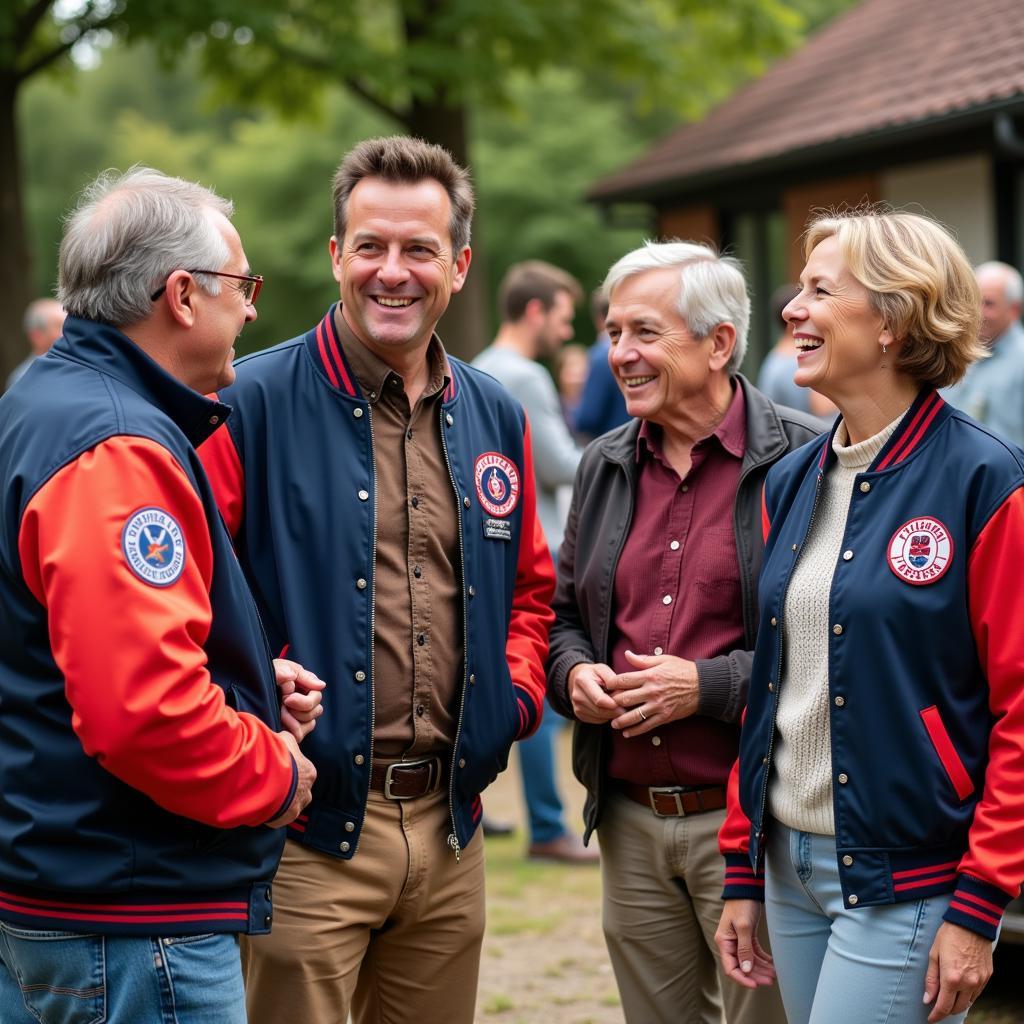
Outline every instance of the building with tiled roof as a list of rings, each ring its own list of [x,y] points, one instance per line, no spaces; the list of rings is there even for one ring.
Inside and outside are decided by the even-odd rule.
[[[772,340],[766,300],[773,288],[798,274],[801,264],[798,241],[811,208],[869,200],[925,210],[951,227],[974,262],[995,258],[1024,266],[1024,0],[866,0],[814,34],[801,48],[710,112],[702,122],[680,126],[632,164],[594,185],[589,198],[603,206],[641,202],[653,206],[659,235],[711,239],[739,254],[749,264],[757,314],[750,359],[754,366]]]

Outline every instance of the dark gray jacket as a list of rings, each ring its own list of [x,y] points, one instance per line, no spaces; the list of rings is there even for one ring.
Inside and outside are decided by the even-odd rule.
[[[566,718],[574,717],[567,689],[567,673],[579,662],[609,662],[614,576],[633,516],[637,473],[635,454],[640,421],[634,420],[588,445],[577,473],[565,535],[558,557],[558,584],[553,604],[557,617],[551,633],[547,674],[548,696],[552,707]],[[735,378],[745,395],[746,446],[733,513],[733,527],[740,571],[745,648],[709,660],[698,660],[699,714],[729,722],[738,722],[745,704],[757,626],[756,586],[762,559],[761,492],[769,468],[783,456],[819,435],[827,426],[815,417],[773,403],[738,373]],[[605,794],[605,764],[608,752],[609,727],[575,722],[573,752],[574,772],[588,792],[585,808],[586,840],[598,825]]]

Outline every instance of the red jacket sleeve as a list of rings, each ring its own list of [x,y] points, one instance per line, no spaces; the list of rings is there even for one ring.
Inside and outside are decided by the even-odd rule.
[[[1024,589],[1021,585],[1018,553],[1024,549],[1024,487],[1009,495],[980,533],[971,552],[968,565],[968,603],[978,655],[988,683],[990,707],[994,720],[989,739],[989,757],[983,788],[970,829],[968,850],[960,862],[958,883],[946,919],[993,938],[1005,905],[1019,893],[1024,871],[1024,628]]]
[[[755,872],[749,858],[751,822],[742,809],[739,796],[740,763],[738,757],[731,769],[727,785],[727,813],[718,834],[719,849],[726,861],[723,899],[764,899],[764,883],[763,870]]]
[[[231,536],[236,537],[241,526],[244,509],[244,493],[245,489],[244,474],[240,456],[230,431],[226,425],[222,425],[197,450],[213,489],[216,501]]]
[[[212,548],[203,506],[183,469],[162,446],[139,437],[116,437],[100,444],[60,470],[34,495],[22,516],[18,549],[25,583],[47,611],[52,654],[64,677],[74,730],[87,754],[97,759],[106,770],[172,812],[221,828],[262,824],[279,814],[293,789],[294,762],[283,741],[255,717],[228,708],[222,690],[211,682],[203,647],[213,621],[209,593],[213,567]],[[152,508],[176,522],[185,556],[180,567],[154,584],[131,568],[122,536],[137,513]],[[168,540],[157,529],[151,543]]]
[[[529,421],[525,424],[522,509],[522,523],[512,610],[506,649],[506,656],[518,703],[520,716],[520,730],[517,738],[524,738],[532,733],[540,723],[546,686],[545,663],[548,651],[549,631],[555,619],[551,604],[555,583],[554,569],[548,545],[537,514],[535,482]]]

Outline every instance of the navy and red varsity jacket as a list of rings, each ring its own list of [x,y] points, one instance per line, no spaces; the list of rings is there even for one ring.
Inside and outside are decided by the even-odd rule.
[[[284,830],[261,827],[290,805],[297,780],[295,762],[279,736],[279,701],[271,660],[256,610],[193,445],[210,435],[228,411],[168,375],[117,329],[69,316],[62,337],[0,401],[0,720],[0,920],[33,929],[167,936],[212,932],[267,932],[271,915],[270,883],[284,844]]]
[[[217,432],[200,450],[275,651],[283,649],[328,682],[316,730],[303,741],[303,752],[318,768],[312,803],[289,830],[289,837],[333,856],[349,859],[356,851],[370,785],[373,739],[374,559],[378,523],[372,441],[372,406],[364,398],[336,335],[334,308],[304,335],[238,361],[236,382],[219,396],[234,409],[227,431]],[[480,793],[506,765],[511,743],[536,729],[542,709],[554,576],[550,555],[537,515],[528,425],[521,407],[494,379],[449,356],[452,379],[439,408],[444,453],[460,513],[461,591],[464,655],[455,740],[448,786],[452,828],[448,841],[456,852],[470,840],[481,818]]]
[[[946,404],[933,390],[919,396],[871,466],[857,477],[829,597],[829,707],[838,870],[847,907],[865,907],[954,892],[945,919],[993,939],[1006,904],[1019,893],[1024,867],[1024,592],[1019,579],[1024,547],[1024,452]],[[726,898],[763,898],[762,866],[768,784],[772,766],[775,715],[785,677],[782,637],[786,587],[811,525],[823,477],[835,459],[829,434],[786,457],[767,476],[765,492],[766,553],[760,584],[761,620],[738,763],[731,778],[729,811],[719,839],[726,857]]]

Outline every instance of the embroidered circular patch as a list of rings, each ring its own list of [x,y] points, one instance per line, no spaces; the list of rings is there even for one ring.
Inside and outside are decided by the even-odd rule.
[[[488,452],[477,457],[475,464],[475,481],[477,496],[482,506],[491,516],[504,517],[510,515],[517,506],[520,495],[520,480],[518,470],[514,464],[500,453]]]
[[[156,507],[149,507],[134,513],[127,521],[122,532],[122,549],[129,567],[143,581],[157,587],[171,586],[180,576],[185,565],[185,544],[180,525],[168,512]]]
[[[934,583],[943,576],[950,566],[953,555],[953,544],[948,530],[940,521],[931,517],[919,517],[909,521],[899,528],[889,542],[887,556],[889,566],[898,577],[914,585],[924,585]]]

